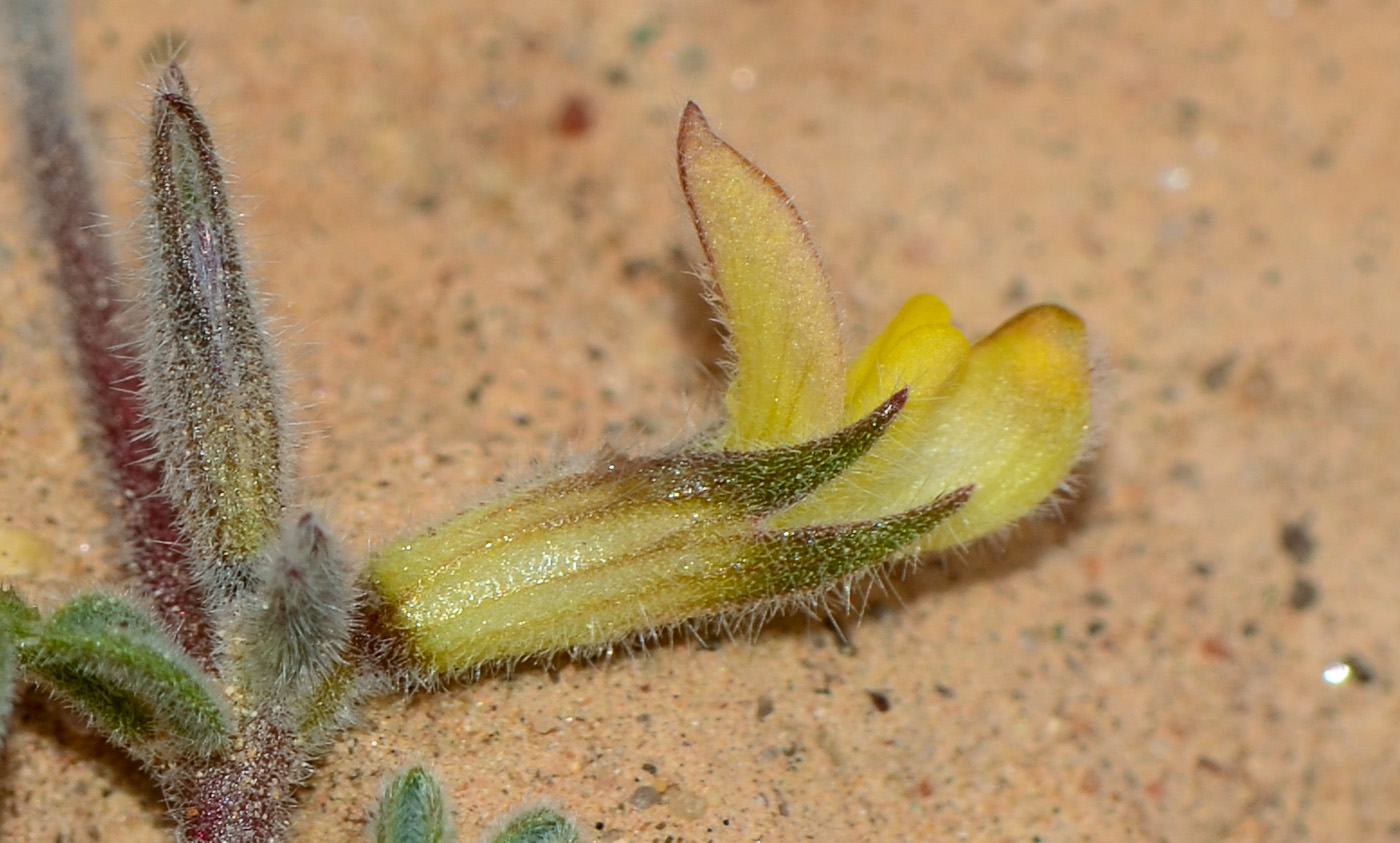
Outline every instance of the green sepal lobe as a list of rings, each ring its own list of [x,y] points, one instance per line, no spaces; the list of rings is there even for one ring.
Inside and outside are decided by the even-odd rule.
[[[727,451],[688,453],[675,457],[637,462],[667,500],[702,498],[720,505],[730,505],[747,515],[758,515],[778,510],[790,505],[838,475],[867,453],[884,434],[903,408],[908,398],[908,389],[897,392],[860,420],[828,436],[797,444],[754,451]]]

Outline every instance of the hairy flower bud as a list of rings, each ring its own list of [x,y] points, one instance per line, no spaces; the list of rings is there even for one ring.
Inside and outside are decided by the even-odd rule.
[[[173,64],[162,75],[153,104],[149,188],[150,250],[142,299],[146,330],[140,341],[143,392],[164,472],[163,491],[175,507],[197,577],[218,603],[254,582],[263,552],[275,536],[287,493],[287,444],[279,375],[256,295],[247,274],[219,160],[207,125],[194,105],[183,73]]]

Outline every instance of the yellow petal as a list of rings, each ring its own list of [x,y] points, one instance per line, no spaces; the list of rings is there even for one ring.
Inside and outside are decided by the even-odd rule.
[[[837,318],[824,272],[804,224],[787,195],[770,178],[712,132],[699,108],[690,102],[683,115],[678,140],[681,181],[718,293],[718,306],[728,328],[737,370],[725,396],[728,421],[715,446],[733,451],[793,444],[833,432],[841,426],[844,370]]]
[[[969,343],[950,323],[949,309],[933,295],[921,294],[910,299],[886,328],[867,347],[848,370],[845,414],[858,419],[891,394],[907,387],[910,393],[902,412],[879,442],[861,459],[843,473],[788,510],[771,519],[775,527],[794,528],[810,525],[877,518],[922,505],[958,486],[944,483],[923,455],[923,445],[938,425],[938,412],[947,402],[951,379],[958,378],[969,356]]]
[[[920,294],[907,301],[893,320],[867,347],[850,367],[846,377],[845,419],[848,424],[862,417],[899,389],[910,387],[914,406],[905,406],[900,425],[919,413],[918,402],[930,400],[948,377],[954,374],[967,358],[969,344],[959,331],[951,326],[949,309],[934,295]]]
[[[1021,312],[974,346],[959,385],[939,414],[938,431],[924,444],[926,457],[950,486],[972,482],[976,487],[968,504],[923,539],[920,547],[928,551],[954,546],[994,531],[1021,518],[1048,498],[1065,480],[1086,449],[1091,420],[1091,378],[1085,327],[1078,316],[1058,306],[1040,305]]]
[[[1022,312],[973,347],[961,369],[939,385],[933,365],[921,381],[910,380],[910,403],[880,443],[846,472],[773,520],[775,526],[790,527],[840,520],[873,519],[918,506],[967,484],[975,487],[969,501],[919,542],[923,550],[941,549],[975,539],[1019,519],[1045,500],[1063,481],[1084,450],[1090,419],[1090,381],[1084,326],[1077,316],[1061,308],[1044,304]],[[951,342],[942,351],[945,366],[955,358]],[[898,362],[916,356],[911,350],[894,358]],[[929,342],[930,356],[939,353],[940,345]],[[895,333],[894,324],[876,343]],[[859,375],[864,357],[851,369]]]

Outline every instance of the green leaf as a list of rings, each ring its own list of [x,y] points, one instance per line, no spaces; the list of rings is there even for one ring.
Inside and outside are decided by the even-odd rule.
[[[37,639],[20,650],[24,666],[72,703],[118,743],[127,746],[142,758],[203,757],[228,746],[231,719],[224,701],[192,659],[184,654],[153,618],[133,604],[112,595],[95,592],[77,596],[61,607],[42,629]]]
[[[7,635],[15,641],[36,635],[41,619],[39,611],[18,595],[11,587],[0,587],[0,634]]]
[[[12,709],[17,677],[17,651],[21,642],[33,636],[40,619],[39,611],[28,604],[7,586],[0,589],[0,745],[2,745],[7,732],[8,719]]]
[[[483,839],[483,843],[578,843],[579,833],[575,823],[550,807],[540,806],[519,812],[505,822],[503,826]]]
[[[445,809],[443,792],[433,775],[421,766],[415,766],[399,774],[385,789],[373,827],[373,838],[376,843],[447,843],[452,837]]]

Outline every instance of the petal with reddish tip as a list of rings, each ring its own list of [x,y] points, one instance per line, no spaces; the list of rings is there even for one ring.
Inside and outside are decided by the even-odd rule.
[[[841,426],[844,368],[837,317],[822,266],[802,220],[787,195],[769,177],[713,133],[697,105],[689,103],[683,115],[677,144],[682,186],[717,289],[718,308],[728,328],[736,372],[725,396],[729,419],[715,445],[724,449],[745,450],[793,444],[833,432]]]

